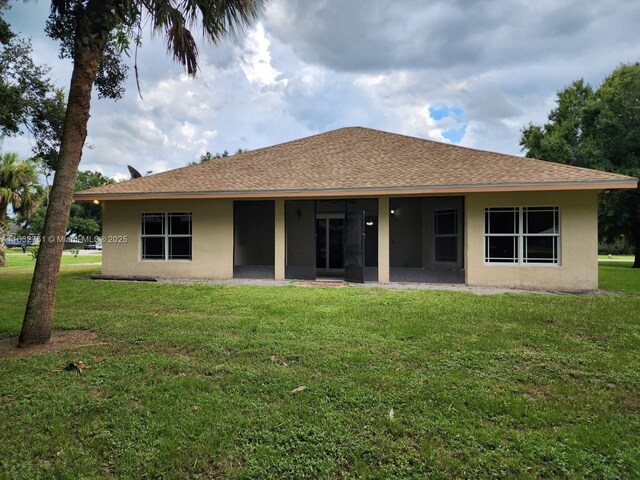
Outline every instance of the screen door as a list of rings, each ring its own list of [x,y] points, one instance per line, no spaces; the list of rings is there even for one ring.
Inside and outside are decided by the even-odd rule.
[[[363,283],[365,278],[365,229],[366,213],[363,211],[350,211],[347,205],[347,211],[345,215],[344,234],[344,243],[345,281]]]
[[[285,278],[290,279],[315,280],[316,276],[315,211],[315,200],[293,200],[285,202],[286,257],[285,272]]]

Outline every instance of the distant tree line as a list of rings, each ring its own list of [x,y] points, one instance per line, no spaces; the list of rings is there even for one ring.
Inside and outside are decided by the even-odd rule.
[[[530,124],[522,131],[521,144],[527,156],[561,163],[613,172],[640,178],[640,63],[619,65],[596,89],[582,80],[577,80],[557,93],[556,106],[549,114],[547,123],[543,125]],[[640,191],[636,189],[603,195],[600,200],[599,221],[601,239],[607,242],[630,243],[635,249],[634,268],[640,268]]]
[[[207,150],[204,154],[200,155],[199,160],[189,162],[188,165],[192,165],[209,161],[223,158],[231,156],[231,155],[226,149],[221,153],[217,153],[213,154]],[[250,150],[246,149],[239,148],[233,155],[236,155],[248,152]]]

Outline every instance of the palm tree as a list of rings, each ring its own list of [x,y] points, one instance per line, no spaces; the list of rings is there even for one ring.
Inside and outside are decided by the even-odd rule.
[[[41,188],[38,182],[38,173],[36,163],[30,160],[21,161],[15,153],[0,154],[0,267],[5,267],[4,228],[7,218],[7,210],[10,205],[15,213],[25,216],[33,212],[37,206],[41,196]]]
[[[58,22],[57,27],[67,29],[66,47],[72,50],[73,68],[63,129],[57,169],[50,195],[41,244],[35,268],[19,342],[20,347],[44,343],[50,340],[54,298],[63,244],[78,167],[87,133],[91,96],[100,64],[111,39],[122,32],[139,30],[142,25],[149,25],[153,32],[164,34],[168,50],[175,60],[184,65],[188,74],[195,76],[198,64],[198,49],[190,28],[200,28],[205,38],[215,43],[224,36],[250,25],[257,17],[266,0],[51,0],[52,18],[67,18],[68,22]]]

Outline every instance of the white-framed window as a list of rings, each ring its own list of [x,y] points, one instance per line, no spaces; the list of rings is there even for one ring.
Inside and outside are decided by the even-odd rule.
[[[192,214],[188,212],[172,212],[162,213],[141,213],[141,260],[192,260]]]
[[[447,209],[443,210],[434,210],[434,228],[435,260],[438,262],[452,262],[454,263],[458,261],[458,224],[457,209]]]
[[[555,265],[559,264],[560,231],[559,226],[559,206],[532,206],[530,207],[494,207],[485,209],[485,263],[520,264],[548,264]]]

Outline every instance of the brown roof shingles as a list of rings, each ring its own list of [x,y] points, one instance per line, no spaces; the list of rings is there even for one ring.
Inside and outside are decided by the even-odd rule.
[[[538,160],[473,149],[359,127],[350,127],[277,145],[131,180],[86,190],[76,195],[77,199],[142,196],[149,199],[156,195],[174,196],[233,194],[300,192],[304,193],[333,191],[370,190],[407,190],[488,187],[507,186],[523,190],[532,189],[537,185],[573,185],[582,185],[586,188],[617,188],[632,188],[635,179],[621,175]]]

